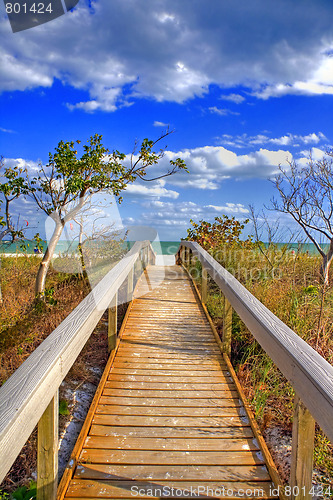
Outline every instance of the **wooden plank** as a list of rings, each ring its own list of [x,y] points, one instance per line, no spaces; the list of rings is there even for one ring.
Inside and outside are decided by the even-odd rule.
[[[195,364],[204,364],[218,361],[221,365],[222,369],[225,369],[223,359],[220,352],[213,353],[209,358],[201,355],[203,354],[199,354],[188,352],[166,352],[162,350],[152,353],[146,350],[138,351],[137,349],[133,350],[124,350],[122,346],[120,346],[117,355],[117,360],[119,361],[128,360],[131,355],[133,360],[137,358],[137,360],[146,359],[160,363],[168,362],[173,363],[178,363],[178,360],[183,360],[186,364],[189,360]]]
[[[148,437],[116,436],[112,437],[108,436],[93,436],[89,435],[86,439],[83,449],[100,449],[107,450],[120,449],[168,451],[231,451],[250,451],[248,450],[259,451],[258,444],[250,438],[237,438],[233,437],[229,438],[220,437],[216,438],[212,437],[208,439],[203,436],[196,438],[189,437],[185,439],[176,437],[158,438],[152,439]]]
[[[245,418],[241,419],[237,416],[225,417],[192,417],[150,416],[127,416],[96,414],[93,420],[93,424],[99,425],[120,426],[162,427],[216,427],[220,428],[225,427],[239,427],[248,426],[249,422]]]
[[[37,490],[38,500],[55,500],[57,495],[58,473],[58,417],[59,413],[58,396],[58,390],[55,395],[44,412],[38,424],[37,468]]]
[[[74,480],[71,484],[68,493],[68,498],[75,500],[104,498],[113,499],[132,499],[136,496],[143,499],[175,498],[172,493],[178,498],[212,498],[212,494],[216,498],[223,500],[238,500],[241,498],[252,498],[273,499],[277,498],[273,484],[269,481],[250,481],[246,482],[234,481],[217,482],[179,481],[168,481],[164,480],[155,483],[151,480],[147,481],[132,481],[128,480],[116,481],[108,481],[106,480],[101,483],[93,480],[86,481],[82,480]],[[246,491],[249,493],[245,496]]]
[[[216,370],[192,370],[187,372],[186,373],[186,377],[190,379],[192,377],[198,377],[215,378],[217,379],[223,377],[222,373]],[[126,374],[137,375],[156,375],[156,370],[148,369],[114,368],[112,371],[113,374],[121,374],[128,375]],[[172,369],[168,370],[164,369],[165,370],[159,370],[159,376],[177,376],[177,372],[180,371]]]
[[[314,418],[320,425],[330,440],[333,441],[333,429],[332,425],[333,407],[333,367],[302,339],[272,313],[211,256],[196,243],[184,241],[182,245],[190,247],[194,254],[208,271],[210,275],[218,285],[227,299],[253,335],[291,384]]]
[[[153,370],[160,371],[158,370],[180,371],[184,372],[188,368],[188,364],[174,363],[169,364],[163,363],[160,364],[147,362],[145,363],[141,363],[137,361],[133,361],[121,362],[119,360],[115,363],[111,373],[111,377],[115,370],[122,369],[148,370],[152,371]],[[191,365],[191,372],[215,372],[220,373],[221,369],[219,363]]]
[[[122,397],[110,396],[101,396],[100,401],[101,404],[113,404],[117,405],[121,404],[139,406],[161,406],[201,407],[231,407],[240,406],[240,402],[238,398],[231,398],[226,399],[216,398],[199,398],[191,399],[187,398],[182,399],[168,398],[152,398],[148,399],[144,397],[128,397],[120,396]]]
[[[117,357],[115,361],[114,366],[122,364],[131,364],[142,363],[152,365],[159,364],[157,365],[168,364],[172,365],[183,364],[188,364],[188,358],[184,357],[183,358],[175,357],[155,356],[149,357],[148,352],[146,356],[139,354],[131,357],[125,356],[118,352]],[[221,369],[225,369],[225,365],[222,361],[222,358],[205,359],[198,358],[191,358],[191,368],[197,365],[203,368],[207,366],[217,366]]]
[[[216,481],[237,481],[241,476],[244,481],[248,481],[254,478],[258,481],[269,481],[270,479],[266,467],[262,465],[242,466],[194,466],[180,466],[174,465],[172,468],[172,476],[174,481],[181,480],[189,481],[193,480]],[[94,464],[94,466],[84,465],[78,464],[75,474],[75,479],[111,480],[120,480],[126,478],[133,480],[163,480],[171,478],[170,467],[161,465],[124,465]]]
[[[96,424],[91,426],[90,432],[90,436],[110,436],[142,437],[146,437],[151,439],[156,438],[172,438],[179,437],[185,439],[192,438],[203,437],[207,440],[211,438],[220,437],[224,439],[229,438],[250,438],[254,436],[251,428],[245,426],[240,428],[236,427],[217,428],[209,427],[200,428],[188,427],[184,428],[178,427],[147,427],[115,426],[105,426]]]
[[[171,416],[188,416],[192,417],[196,416],[203,417],[207,416],[211,417],[218,416],[246,416],[242,407],[233,407],[215,408],[210,407],[206,408],[202,407],[173,407],[155,406],[151,407],[116,405],[105,405],[99,404],[96,410],[96,415],[100,414],[117,415],[140,415]]]
[[[178,390],[178,391],[171,389],[156,390],[152,389],[121,389],[115,388],[111,389],[105,388],[103,394],[104,396],[121,397],[134,397],[138,398],[142,397],[149,398],[167,398],[182,399],[186,398],[190,399],[199,398],[199,399],[206,398],[234,398],[238,397],[237,391],[228,389],[222,390],[197,390],[199,391],[189,390],[184,391]]]
[[[109,376],[109,379],[114,381],[135,382],[145,382],[152,383],[156,382],[175,383],[184,383],[184,378],[181,373],[179,376],[172,375],[174,376],[168,376],[160,375],[157,371],[156,375],[146,375],[139,373],[133,375],[131,370],[126,374],[113,374]],[[221,373],[215,376],[213,381],[211,376],[205,377],[196,377],[194,376],[189,379],[186,379],[186,383],[191,384],[201,383],[212,384],[225,383],[229,383],[229,378],[226,378],[225,374]]]
[[[189,451],[163,451],[165,452],[146,450],[113,450],[110,454],[110,450],[92,449],[83,449],[80,458],[81,463],[122,464],[132,464],[179,465],[229,465],[247,465],[264,464],[263,459],[260,453],[252,451]]]
[[[226,380],[225,382],[205,383],[200,382],[194,383],[182,383],[181,381],[176,383],[172,382],[165,382],[163,379],[158,382],[142,381],[119,381],[111,379],[111,380],[107,382],[106,387],[110,389],[128,389],[135,390],[139,389],[176,390],[188,391],[207,390],[213,391],[218,390],[224,390],[228,388],[230,384]]]

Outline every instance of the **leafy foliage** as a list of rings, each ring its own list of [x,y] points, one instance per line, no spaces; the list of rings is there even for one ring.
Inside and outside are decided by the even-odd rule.
[[[212,223],[201,220],[197,223],[191,219],[190,221],[193,227],[187,230],[188,235],[187,235],[186,240],[194,241],[200,244],[204,249],[209,250],[217,249],[226,244],[232,246],[250,247],[252,244],[252,240],[250,236],[245,240],[241,240],[240,238],[242,231],[249,220],[247,219],[242,223],[237,220],[233,217],[229,218],[226,214],[219,217],[215,217],[215,222]]]

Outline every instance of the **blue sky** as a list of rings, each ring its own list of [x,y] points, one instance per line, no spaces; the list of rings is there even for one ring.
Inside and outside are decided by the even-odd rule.
[[[190,219],[211,219],[224,213],[241,219],[248,216],[248,204],[254,204],[257,210],[268,204],[274,193],[273,185],[267,180],[277,174],[279,164],[287,166],[286,159],[305,162],[310,151],[318,158],[333,144],[333,4],[331,0],[233,0],[100,0],[91,2],[80,0],[74,11],[38,27],[13,34],[2,4],[0,24],[1,38],[0,70],[0,151],[8,165],[25,164],[32,168],[47,159],[59,140],[86,140],[91,134],[100,133],[108,147],[129,154],[136,140],[158,137],[168,126],[175,131],[165,142],[167,149],[165,157],[156,171],[162,172],[168,161],[176,156],[183,157],[191,173],[182,173],[154,183],[137,183],[129,187],[119,208],[120,217],[125,225],[144,225],[155,228],[161,240],[173,240],[185,236]],[[44,219],[31,202],[20,201],[15,209],[43,234]]]

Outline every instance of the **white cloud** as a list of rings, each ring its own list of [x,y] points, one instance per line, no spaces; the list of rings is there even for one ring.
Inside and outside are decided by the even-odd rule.
[[[245,134],[234,136],[227,134],[222,135],[218,140],[223,144],[227,146],[239,148],[245,148],[245,147],[269,144],[280,146],[291,146],[295,147],[301,145],[308,145],[317,144],[322,141],[327,141],[326,136],[321,132],[316,133],[310,133],[304,136],[288,133],[280,137],[273,138],[263,134],[259,134],[255,136],[250,136]]]
[[[16,133],[14,130],[8,129],[1,127],[0,126],[0,131],[4,133],[8,133],[13,134],[11,133]]]
[[[160,121],[154,121],[153,126],[156,127],[168,127],[168,124],[165,123]]]
[[[56,79],[87,93],[87,98],[68,103],[71,108],[93,112],[97,110],[112,111],[131,102],[136,98],[148,97],[160,101],[170,101],[181,103],[196,96],[202,96],[209,91],[209,85],[217,85],[224,89],[242,85],[261,98],[284,95],[288,93],[309,94],[333,94],[333,77],[331,51],[333,44],[331,25],[333,9],[331,2],[322,3],[318,10],[318,0],[309,0],[300,9],[298,3],[286,0],[270,3],[268,9],[266,0],[227,2],[211,0],[209,10],[204,1],[186,2],[171,0],[132,2],[114,1],[110,2],[94,2],[92,10],[86,2],[80,2],[75,10],[49,23],[12,35],[8,20],[4,15],[0,20],[0,33],[2,37],[0,89],[12,91],[51,86]],[[243,101],[241,94],[225,94],[221,98],[237,104]]]
[[[146,201],[142,204],[144,211],[138,215],[134,222],[139,225],[146,225],[154,227],[162,234],[170,237],[174,234],[177,239],[181,236],[186,236],[186,231],[190,226],[190,218],[197,222],[200,220],[213,221],[215,217],[225,214],[229,216],[234,216],[240,220],[244,220],[247,216],[248,210],[242,203],[226,202],[223,206],[207,205],[202,205],[192,202],[183,201],[183,202]],[[129,224],[129,219],[124,219],[125,224]],[[133,217],[130,222],[133,223]]]
[[[168,198],[177,199],[179,195],[179,193],[173,190],[165,189],[163,181],[159,181],[153,185],[145,185],[137,183],[128,185],[125,192],[124,191],[124,196],[129,196],[137,198],[137,197],[142,198],[142,197],[147,198],[156,198],[158,199],[162,197]]]
[[[233,93],[232,94],[226,95],[222,95],[218,98],[222,100],[230,101],[236,104],[241,104],[245,99],[242,95]]]
[[[234,112],[228,109],[223,108],[219,108],[215,106],[208,108],[211,113],[217,114],[222,116],[233,115],[239,115],[239,113],[238,112]]]

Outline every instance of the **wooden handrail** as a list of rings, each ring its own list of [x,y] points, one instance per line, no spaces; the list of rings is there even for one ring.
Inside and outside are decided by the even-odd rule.
[[[91,292],[40,345],[14,373],[0,389],[0,482],[2,481],[25,443],[45,412],[45,415],[54,403],[60,385],[84,346],[104,312],[109,308],[110,304],[114,307],[114,299],[120,287],[133,269],[142,249],[147,249],[144,253],[144,269],[148,261],[154,262],[155,255],[149,241],[135,242],[131,250],[108,273]],[[50,417],[45,418],[47,428]],[[44,495],[47,500],[51,500],[51,496]]]
[[[207,272],[219,287],[225,298],[225,307],[224,316],[231,314],[231,307],[235,310],[254,337],[294,388],[296,394],[293,430],[293,459],[291,475],[291,499],[306,499],[311,498],[310,491],[311,487],[313,447],[310,442],[314,435],[314,421],[316,421],[330,440],[333,441],[333,367],[311,347],[258,300],[233,276],[225,269],[206,251],[197,242],[187,241],[182,241],[178,253],[178,260],[188,265],[191,259],[186,257],[189,250],[201,262],[203,273],[203,298],[205,303],[207,295]],[[230,349],[231,325],[224,322],[223,330],[228,332],[223,340],[226,352]]]

